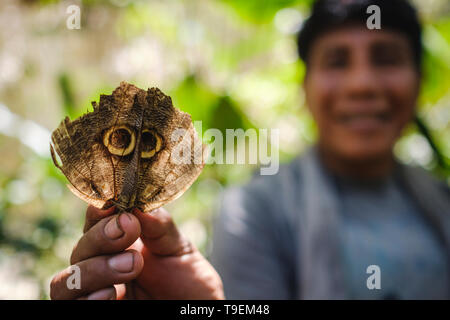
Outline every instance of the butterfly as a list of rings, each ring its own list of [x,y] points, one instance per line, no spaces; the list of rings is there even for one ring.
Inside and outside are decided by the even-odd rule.
[[[201,142],[194,128],[190,115],[179,110],[173,106],[171,98],[157,88],[151,88],[146,91],[126,82],[122,82],[110,95],[100,95],[99,103],[92,102],[94,110],[72,121],[67,116],[51,134],[50,150],[53,162],[67,178],[70,183],[68,187],[77,197],[98,208],[107,208],[114,205],[121,211],[129,211],[135,208],[148,212],[158,208],[177,198],[185,192],[199,176],[205,164],[208,147]]]

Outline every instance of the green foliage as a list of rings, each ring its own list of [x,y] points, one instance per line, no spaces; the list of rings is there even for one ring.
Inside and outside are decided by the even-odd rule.
[[[247,19],[255,23],[270,23],[275,13],[281,9],[288,7],[292,7],[300,4],[304,6],[308,6],[314,1],[308,0],[241,0],[222,0],[228,5],[234,8],[243,19]]]

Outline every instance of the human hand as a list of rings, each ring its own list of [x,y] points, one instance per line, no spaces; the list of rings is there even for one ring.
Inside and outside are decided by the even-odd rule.
[[[146,214],[136,209],[131,213],[115,214],[114,207],[103,211],[89,205],[86,214],[84,233],[73,250],[70,263],[79,267],[81,282],[80,289],[68,289],[67,280],[72,275],[70,267],[62,271],[52,279],[50,294],[52,299],[175,299],[224,299],[221,279],[209,262],[202,255],[178,230],[169,213],[161,208]]]

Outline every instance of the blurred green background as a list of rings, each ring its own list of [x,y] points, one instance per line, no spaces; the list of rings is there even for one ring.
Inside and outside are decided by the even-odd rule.
[[[0,5],[0,299],[48,299],[50,278],[59,270],[67,266],[72,248],[81,234],[86,204],[70,193],[66,186],[67,180],[53,165],[49,155],[49,136],[66,114],[73,119],[91,109],[90,101],[98,100],[100,93],[109,94],[123,79],[142,88],[156,86],[171,96],[176,107],[191,114],[194,120],[202,120],[203,130],[210,128],[278,128],[280,132],[280,157],[282,162],[288,161],[315,141],[315,126],[304,105],[304,97],[301,88],[304,66],[297,60],[295,35],[309,11],[311,0],[174,0],[152,1],[110,0],[99,1],[1,0]],[[419,116],[433,142],[429,142],[416,125],[411,125],[394,149],[400,161],[422,166],[449,182],[448,160],[450,156],[450,3],[446,0],[415,1],[425,26],[425,78],[420,99]],[[194,185],[180,198],[167,206],[182,231],[208,256],[210,251],[211,223],[217,208],[220,192],[228,185],[246,183],[256,166],[242,165],[208,165]],[[81,6],[81,30],[70,30],[66,27],[67,7],[72,4]],[[436,151],[442,156],[439,162]]]

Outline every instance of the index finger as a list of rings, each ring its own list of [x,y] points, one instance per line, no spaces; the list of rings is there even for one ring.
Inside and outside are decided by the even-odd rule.
[[[83,233],[85,233],[98,222],[104,218],[112,215],[116,212],[116,208],[113,206],[107,209],[99,209],[91,205],[89,205],[86,212],[85,225],[84,223]]]

